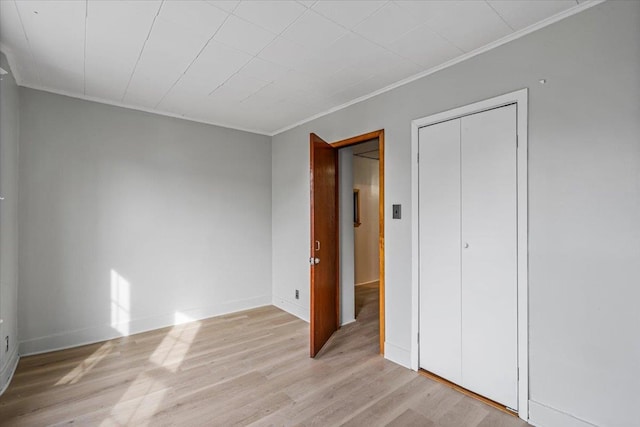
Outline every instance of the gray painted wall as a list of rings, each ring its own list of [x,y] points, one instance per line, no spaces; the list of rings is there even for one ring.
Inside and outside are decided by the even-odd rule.
[[[271,149],[269,137],[109,106],[29,89],[21,88],[20,121],[20,257],[19,328],[22,354],[55,349],[174,324],[175,320],[196,319],[271,303]]]
[[[328,141],[336,141],[378,129],[385,128],[386,196],[386,355],[408,366],[411,344],[411,225],[410,126],[411,120],[523,88],[529,87],[529,227],[530,379],[531,421],[539,425],[585,425],[583,421],[604,426],[625,426],[633,424],[633,408],[640,407],[640,311],[637,307],[640,295],[640,63],[640,2],[609,1],[517,40],[419,80],[275,136],[272,143],[273,183],[273,299],[286,309],[294,286],[308,287],[309,208],[308,153],[309,132],[315,132]],[[391,220],[391,204],[402,203],[403,219]],[[294,313],[308,316],[308,298],[304,306]],[[537,83],[544,78],[547,85]]]
[[[0,196],[5,197],[0,203],[0,318],[3,322],[0,326],[0,393],[5,389],[18,358],[17,313],[18,259],[18,184],[19,98],[17,85],[4,55],[0,53],[0,66],[9,73],[0,77]],[[6,336],[9,340],[9,352],[6,351]]]

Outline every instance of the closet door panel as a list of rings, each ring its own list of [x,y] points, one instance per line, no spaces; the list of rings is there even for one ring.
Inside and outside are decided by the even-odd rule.
[[[517,235],[516,106],[512,105],[468,116],[461,118],[462,258],[461,322],[462,346],[462,386],[517,410]]]
[[[419,132],[419,188],[420,314],[420,344],[419,351],[420,367],[454,382],[460,382],[461,374],[460,247],[460,121],[457,119],[421,128]]]

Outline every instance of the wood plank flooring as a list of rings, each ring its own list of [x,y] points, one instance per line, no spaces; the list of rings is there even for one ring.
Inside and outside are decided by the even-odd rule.
[[[0,399],[0,426],[80,425],[85,426],[231,426],[235,425],[270,426],[446,426],[509,427],[526,426],[524,422],[384,359],[378,353],[377,289],[374,284],[356,287],[357,321],[340,329],[315,359],[308,358],[308,324],[272,306],[236,313],[77,348],[22,358],[11,385]]]

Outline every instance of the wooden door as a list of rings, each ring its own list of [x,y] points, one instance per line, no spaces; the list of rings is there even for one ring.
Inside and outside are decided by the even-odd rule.
[[[338,150],[314,134],[310,134],[311,219],[310,272],[310,356],[314,358],[338,327],[338,207],[337,203],[338,179]]]

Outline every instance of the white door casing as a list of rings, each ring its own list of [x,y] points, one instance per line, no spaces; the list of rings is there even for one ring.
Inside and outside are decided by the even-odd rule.
[[[517,321],[503,326],[502,334],[506,333],[515,344],[507,344],[511,350],[501,353],[512,367],[515,358],[515,369],[509,370],[502,383],[512,384],[515,375],[517,393],[511,392],[511,401],[508,396],[492,395],[492,390],[477,390],[478,386],[466,385],[482,394],[511,406],[517,408],[520,418],[528,420],[528,318],[527,201],[527,88],[462,107],[414,120],[412,126],[412,247],[413,251],[412,264],[412,334],[415,338],[411,350],[411,367],[417,370],[424,350],[418,337],[423,337],[424,329],[423,325],[431,314],[424,314],[421,305],[430,303],[420,301],[419,280],[425,267],[419,257],[421,246],[419,237],[429,230],[424,230],[419,226],[420,209],[425,210],[419,197],[419,186],[424,188],[426,175],[419,168],[417,152],[425,150],[419,144],[419,140],[427,126],[514,104],[497,114],[505,113],[516,117],[514,125],[517,147],[508,155],[512,159],[508,170],[499,171],[491,167],[483,172],[481,162],[480,171],[487,179],[508,182],[504,178],[504,173],[517,175],[517,183],[506,185],[505,190],[513,194],[512,201],[508,201],[512,207],[510,233],[515,236],[516,256],[509,259],[502,256],[502,262],[510,263],[511,268],[501,268],[501,277],[516,277],[516,287],[511,286],[511,292],[493,299],[499,310],[502,299],[512,301],[515,293],[516,303],[511,302],[503,312],[517,316]],[[462,260],[467,262],[469,268],[481,268],[487,261],[481,262],[473,251],[481,242],[476,235],[474,243],[469,241],[468,253],[461,253]],[[473,364],[467,363],[471,370],[463,371],[461,362],[460,375],[471,383],[483,381]],[[472,310],[465,310],[466,315],[460,315],[461,323],[482,329],[482,323],[475,319]],[[492,118],[486,117],[476,123],[470,117],[461,121],[461,135],[465,133],[465,124],[478,127]],[[488,347],[488,343],[482,343],[461,339],[467,349],[473,351],[475,346]],[[463,228],[460,245],[464,245],[463,239],[471,240]],[[484,256],[490,255],[500,257],[500,252],[485,251]],[[475,177],[468,176],[472,183],[480,184]],[[470,299],[474,290],[473,285],[468,290]],[[489,323],[483,326],[490,329],[497,326]],[[466,147],[468,154],[472,152],[473,147]],[[421,152],[420,161],[424,159],[425,152]],[[486,367],[488,361],[478,362]],[[472,201],[466,201],[469,207],[473,206]],[[479,153],[477,158],[481,159],[483,153]],[[516,405],[512,403],[517,395]],[[474,169],[466,169],[470,174]],[[494,188],[496,194],[502,192]],[[491,203],[483,205],[491,208]],[[501,362],[492,359],[497,365]],[[460,299],[464,299],[462,290]],[[475,260],[478,265],[473,267]]]

